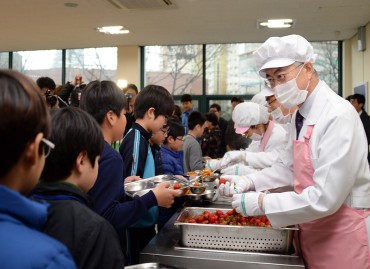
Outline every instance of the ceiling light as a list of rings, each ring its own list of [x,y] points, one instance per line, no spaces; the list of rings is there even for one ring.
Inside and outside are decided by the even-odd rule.
[[[272,28],[289,28],[293,26],[293,20],[291,19],[271,19],[273,20],[262,21],[262,20],[258,22],[258,28],[265,28],[263,27]]]
[[[78,4],[77,3],[67,2],[63,4],[65,5],[64,6],[72,8],[74,8],[78,7]]]
[[[97,27],[96,30],[102,33],[109,34],[128,34],[130,31],[124,27],[122,26],[105,26],[103,27]]]

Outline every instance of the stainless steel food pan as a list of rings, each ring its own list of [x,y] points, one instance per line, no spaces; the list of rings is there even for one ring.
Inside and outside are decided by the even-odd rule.
[[[126,269],[186,269],[182,267],[181,268],[179,267],[167,265],[156,263],[142,263],[144,264],[140,264],[123,267]]]
[[[184,223],[185,218],[193,217],[200,214],[206,210],[210,211],[211,213],[219,210],[226,212],[231,209],[213,208],[187,207],[182,210],[175,223],[175,225],[180,227],[181,235],[180,245],[187,247],[223,250],[230,250],[279,254],[288,254],[293,241],[293,233],[298,228],[282,228],[278,229],[269,227],[241,226],[218,225],[210,224]]]

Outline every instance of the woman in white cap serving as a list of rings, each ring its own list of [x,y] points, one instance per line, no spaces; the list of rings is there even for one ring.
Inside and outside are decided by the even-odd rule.
[[[227,192],[233,195],[233,206],[238,212],[249,216],[266,214],[274,228],[295,224],[299,224],[300,229],[297,242],[306,265],[309,269],[324,268],[337,269],[352,268],[361,269],[370,268],[369,242],[370,174],[367,159],[367,140],[360,118],[349,102],[334,93],[324,82],[319,79],[313,65],[315,56],[312,47],[306,39],[297,35],[290,36],[270,38],[258,48],[254,55],[260,75],[265,78],[275,92],[275,96],[282,105],[287,108],[298,105],[300,109],[293,115],[288,145],[281,162],[261,171],[235,181],[235,186],[242,185],[244,193],[236,193],[231,187]],[[294,191],[265,194],[260,191],[283,186],[289,184],[294,185]]]
[[[219,162],[219,166],[224,168],[220,171],[224,174],[231,175],[243,175],[255,172],[266,167],[269,167],[276,162],[281,153],[285,149],[287,142],[287,134],[283,127],[280,126],[269,120],[269,114],[266,107],[256,103],[250,102],[245,102],[236,106],[233,112],[232,118],[235,124],[235,132],[249,138],[253,141],[245,151],[228,151]],[[232,181],[232,176],[228,178]],[[226,180],[228,176],[225,176]]]

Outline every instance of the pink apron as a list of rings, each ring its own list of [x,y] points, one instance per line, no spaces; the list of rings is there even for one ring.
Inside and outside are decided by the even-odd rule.
[[[265,152],[265,148],[268,142],[275,124],[274,121],[270,121],[267,129],[265,133],[261,142],[260,147],[261,151]]]
[[[370,269],[370,255],[368,243],[368,236],[365,219],[369,215],[369,211],[358,210],[343,204],[335,213],[329,216],[299,225],[300,230],[296,237],[296,244],[305,262],[306,268],[313,269]],[[294,191],[299,194],[307,187],[314,185],[313,178],[314,171],[310,156],[310,147],[309,143],[314,125],[308,126],[304,141],[293,140],[294,169]]]

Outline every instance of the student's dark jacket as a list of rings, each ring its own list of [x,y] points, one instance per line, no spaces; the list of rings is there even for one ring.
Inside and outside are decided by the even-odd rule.
[[[48,220],[44,228],[44,232],[65,244],[71,253],[79,269],[97,269],[101,268],[110,269],[122,269],[124,265],[124,260],[118,237],[116,232],[109,222],[88,208],[91,203],[89,197],[76,186],[63,182],[56,183],[39,183],[33,193],[33,198],[44,200],[51,204],[48,214]]]
[[[127,249],[125,232],[128,227],[136,222],[152,207],[157,205],[157,201],[154,194],[151,190],[146,194],[142,196],[136,196],[132,199],[127,199],[124,189],[124,164],[122,158],[119,153],[112,148],[106,141],[104,147],[104,148],[99,160],[99,167],[97,180],[92,188],[87,192],[93,201],[92,209],[97,213],[102,216],[110,222],[116,230],[120,239],[122,250],[126,253]]]

